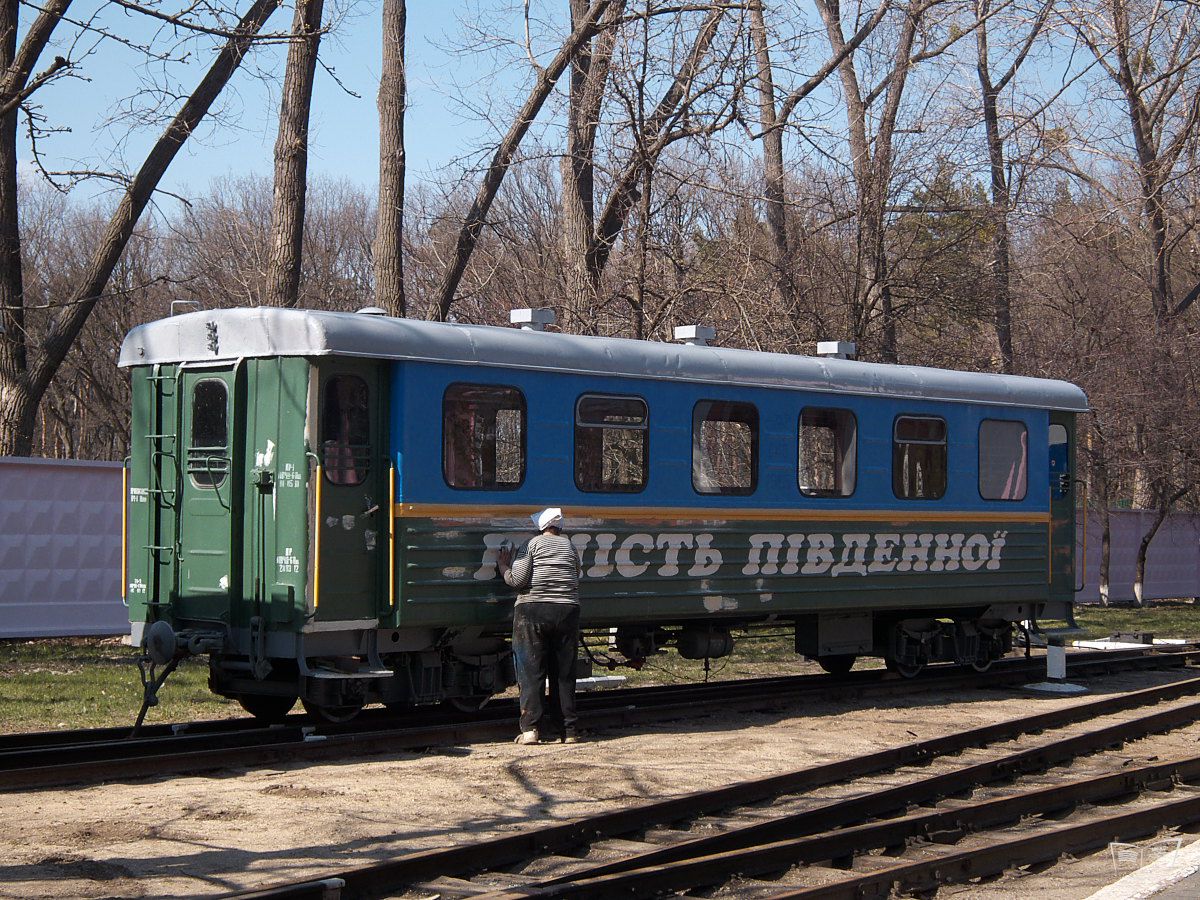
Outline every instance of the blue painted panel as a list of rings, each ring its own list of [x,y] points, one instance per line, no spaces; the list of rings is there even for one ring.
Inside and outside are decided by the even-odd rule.
[[[397,492],[407,503],[546,505],[748,508],[874,509],[916,514],[941,511],[1046,512],[1050,506],[1044,490],[1049,463],[1047,441],[1048,415],[1044,410],[859,396],[834,397],[826,393],[609,378],[455,365],[410,362],[393,364],[391,425],[393,450],[400,475]],[[443,394],[449,383],[463,382],[514,386],[523,391],[527,402],[527,467],[525,482],[516,490],[454,490],[445,484],[442,473],[441,427]],[[639,493],[586,493],[574,485],[573,434],[576,401],[584,393],[609,393],[642,397],[648,403],[650,470],[646,489]],[[750,496],[702,495],[691,484],[691,433],[693,408],[699,400],[737,400],[755,403],[760,415],[760,456],[758,489]],[[797,433],[800,410],[806,406],[851,409],[858,421],[858,468],[856,492],[849,498],[817,498],[802,496],[797,485]],[[946,496],[936,501],[900,500],[892,492],[892,427],[897,415],[938,415],[948,423],[949,475]],[[1023,421],[1029,430],[1028,492],[1023,502],[981,500],[978,489],[978,429],[984,418]]]

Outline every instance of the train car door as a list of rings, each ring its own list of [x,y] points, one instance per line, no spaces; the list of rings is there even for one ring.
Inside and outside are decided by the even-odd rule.
[[[384,390],[381,364],[369,361],[340,358],[322,362],[316,367],[317,393],[316,442],[319,465],[314,545],[313,605],[317,622],[376,620],[380,614],[386,564],[389,558],[389,520],[392,510],[383,433]]]
[[[179,374],[180,412],[180,443],[182,466],[178,514],[179,595],[175,617],[190,620],[230,623],[231,597],[241,595],[240,543],[233,540],[233,524],[241,521],[240,406],[237,389],[239,363],[193,368],[182,367]]]
[[[1074,466],[1074,418],[1067,414],[1051,413],[1049,428],[1049,493],[1050,497],[1049,554],[1049,589],[1051,596],[1060,599],[1073,599],[1074,585],[1075,513]]]

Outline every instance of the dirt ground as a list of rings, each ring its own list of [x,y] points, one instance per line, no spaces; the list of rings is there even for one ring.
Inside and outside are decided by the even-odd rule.
[[[523,747],[502,743],[353,760],[342,764],[301,765],[91,787],[0,795],[0,897],[161,897],[209,895],[358,865],[421,848],[438,847],[496,833],[830,761],[1081,701],[1001,691],[918,695],[902,706],[891,700],[785,708],[776,713],[732,714],[588,734],[581,744]],[[987,885],[946,888],[940,897],[1026,897],[1036,890],[1042,900],[1083,898],[1121,875],[1105,851],[1034,874],[1013,873]],[[1181,674],[1148,673],[1091,680],[1092,697],[1187,677]],[[1200,730],[1176,742],[1181,757],[1200,735]]]

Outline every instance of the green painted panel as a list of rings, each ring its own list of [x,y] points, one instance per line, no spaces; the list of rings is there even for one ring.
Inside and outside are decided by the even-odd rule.
[[[1037,601],[1047,599],[1047,524],[1043,521],[832,522],[724,520],[708,517],[694,520],[585,522],[568,533],[584,558],[584,578],[581,587],[585,623],[599,625],[679,618],[729,617],[750,618],[851,608],[926,609],[981,605],[1002,601]],[[399,538],[403,559],[399,624],[502,624],[511,614],[512,593],[495,574],[495,554],[504,539],[519,543],[530,536],[518,520],[465,517],[457,518],[401,518]]]
[[[269,627],[291,630],[302,621],[307,573],[308,465],[304,442],[309,363],[295,357],[247,360],[246,443],[245,514],[241,534],[245,601],[234,608],[234,625],[248,627],[252,616],[260,616]]]

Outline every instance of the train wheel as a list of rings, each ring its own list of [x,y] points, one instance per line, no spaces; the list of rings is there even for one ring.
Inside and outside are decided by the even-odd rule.
[[[849,673],[857,658],[854,654],[836,654],[818,657],[817,662],[824,671],[832,675],[839,676],[844,676]]]
[[[295,704],[296,697],[269,695],[242,695],[237,698],[240,706],[251,715],[267,723],[273,724],[282,722]]]
[[[313,703],[303,699],[302,704],[307,714],[314,720],[331,724],[343,724],[352,720],[362,711],[362,705],[327,706]]]
[[[970,663],[970,667],[976,672],[983,673],[987,671],[992,667],[993,660],[989,657],[982,660],[978,659],[975,660]]]
[[[886,659],[886,668],[890,671],[896,672],[904,678],[909,679],[914,678],[924,669],[925,665],[924,661],[910,664],[906,663],[901,663],[893,659]]]

